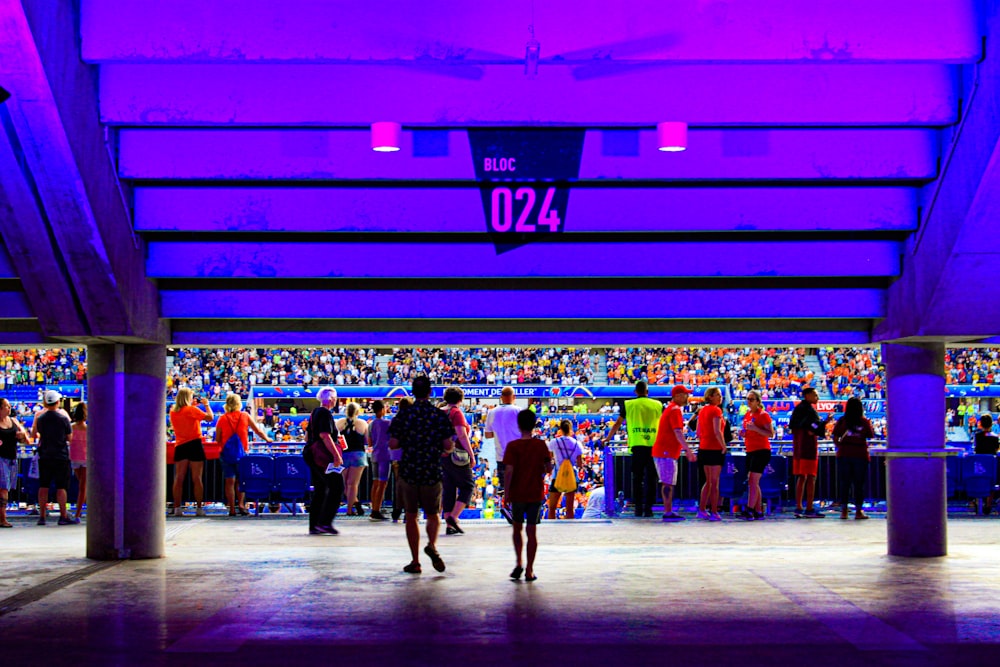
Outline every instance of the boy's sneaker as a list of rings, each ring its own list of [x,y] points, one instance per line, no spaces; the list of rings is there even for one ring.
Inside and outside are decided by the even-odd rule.
[[[701,510],[700,509],[697,513],[696,518],[702,520],[711,520],[711,517],[709,513]]]
[[[337,535],[340,533],[331,525],[329,526],[316,526],[315,529],[319,534],[326,535]]]
[[[825,515],[813,508],[810,508],[804,512],[803,517],[810,519],[818,519],[825,518]]]
[[[719,522],[723,520],[720,514],[716,512],[711,512],[709,517],[709,521],[715,522]]]
[[[763,512],[753,511],[753,516],[754,520],[758,520],[757,521],[766,519],[765,518],[765,514]]]
[[[387,518],[381,511],[373,510],[369,516],[369,520],[373,522],[382,522],[387,520]]]
[[[81,520],[74,518],[70,517],[60,517],[58,521],[58,525],[62,526],[63,525],[72,525],[79,524]]]
[[[795,518],[802,518],[804,514],[804,510],[800,508],[795,508],[794,513]]]
[[[662,518],[662,521],[667,523],[684,521],[686,518],[674,512],[669,513],[665,513]]]
[[[46,524],[46,520],[44,517],[40,517],[37,523],[38,526],[45,526]]]
[[[754,521],[754,513],[749,510],[745,510],[740,513],[740,518],[746,521]]]

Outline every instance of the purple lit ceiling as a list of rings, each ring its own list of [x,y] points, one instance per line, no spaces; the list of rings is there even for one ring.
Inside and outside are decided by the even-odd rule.
[[[64,312],[27,312],[42,290],[25,255],[26,240],[7,230],[0,274],[24,296],[3,305],[9,336],[155,338],[194,343],[261,342],[391,344],[480,342],[537,343],[854,343],[918,337],[965,341],[1000,333],[1000,293],[974,314],[957,307],[965,279],[990,273],[998,234],[991,234],[1000,72],[982,40],[995,27],[994,4],[955,0],[934,3],[838,1],[531,2],[349,3],[224,0],[81,0],[79,18],[68,0],[3,3],[0,66],[32,55],[42,65],[0,79],[15,96],[4,106],[7,154],[0,143],[1,212],[41,231],[68,208],[94,230],[91,258],[57,232],[48,258],[79,303]],[[468,128],[585,128],[579,176],[561,185],[570,191],[562,234],[498,253],[487,236]],[[370,150],[368,124],[382,119],[403,123],[401,151],[385,155]],[[690,123],[687,152],[657,152],[655,124],[666,119]],[[137,270],[154,281],[162,325],[150,336],[150,308],[130,297]],[[526,74],[525,53],[530,23],[541,48],[537,74]],[[107,285],[79,286],[89,267],[110,278]],[[108,222],[107,207],[127,212],[132,230]],[[31,95],[50,87],[47,111]],[[72,180],[46,182],[59,167]],[[125,324],[113,322],[115,308],[128,312]],[[123,304],[98,297],[118,291]],[[114,174],[103,174],[110,153]]]

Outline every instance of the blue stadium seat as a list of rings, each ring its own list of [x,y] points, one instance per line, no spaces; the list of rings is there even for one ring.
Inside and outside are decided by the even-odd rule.
[[[273,457],[264,455],[248,455],[239,460],[238,467],[238,473],[240,490],[246,494],[246,498],[250,500],[269,500],[275,484],[275,461]],[[258,501],[255,512],[258,516],[260,512],[260,504]]]
[[[760,480],[761,495],[767,503],[767,508],[770,512],[770,500],[778,500],[777,506],[780,512],[782,494],[788,489],[788,472],[787,459],[783,456],[772,456]]]
[[[297,455],[281,455],[274,458],[275,484],[280,501],[291,502],[291,511],[294,517],[297,510],[296,500],[305,500],[310,490],[310,472],[303,458]]]
[[[720,477],[720,498],[730,499],[730,509],[732,513],[733,500],[738,498],[745,493],[747,480],[746,463],[746,455],[727,453]]]
[[[946,475],[947,497],[951,498],[955,497],[956,493],[963,490],[962,481],[962,458],[955,456],[949,456],[946,460]]]
[[[979,513],[982,511],[982,499],[990,496],[995,489],[997,468],[996,455],[970,455],[962,458],[962,484],[968,498],[976,499]]]

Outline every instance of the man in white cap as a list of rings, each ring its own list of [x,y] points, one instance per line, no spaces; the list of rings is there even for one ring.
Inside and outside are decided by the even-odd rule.
[[[71,464],[69,452],[69,440],[72,430],[70,419],[59,405],[62,397],[56,390],[46,390],[43,397],[44,409],[35,415],[32,426],[31,441],[37,441],[37,451],[39,459],[39,483],[38,500],[40,517],[37,525],[45,526],[50,484],[56,486],[56,499],[60,506],[60,514],[59,525],[78,524],[81,520],[69,517],[67,503],[67,491],[71,476]]]

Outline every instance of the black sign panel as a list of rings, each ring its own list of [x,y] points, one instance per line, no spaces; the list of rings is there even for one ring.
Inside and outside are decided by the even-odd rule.
[[[499,253],[516,248],[544,235],[560,233],[565,230],[569,195],[568,181],[578,179],[585,131],[581,129],[469,129],[469,136],[477,179],[480,183],[486,228]]]

